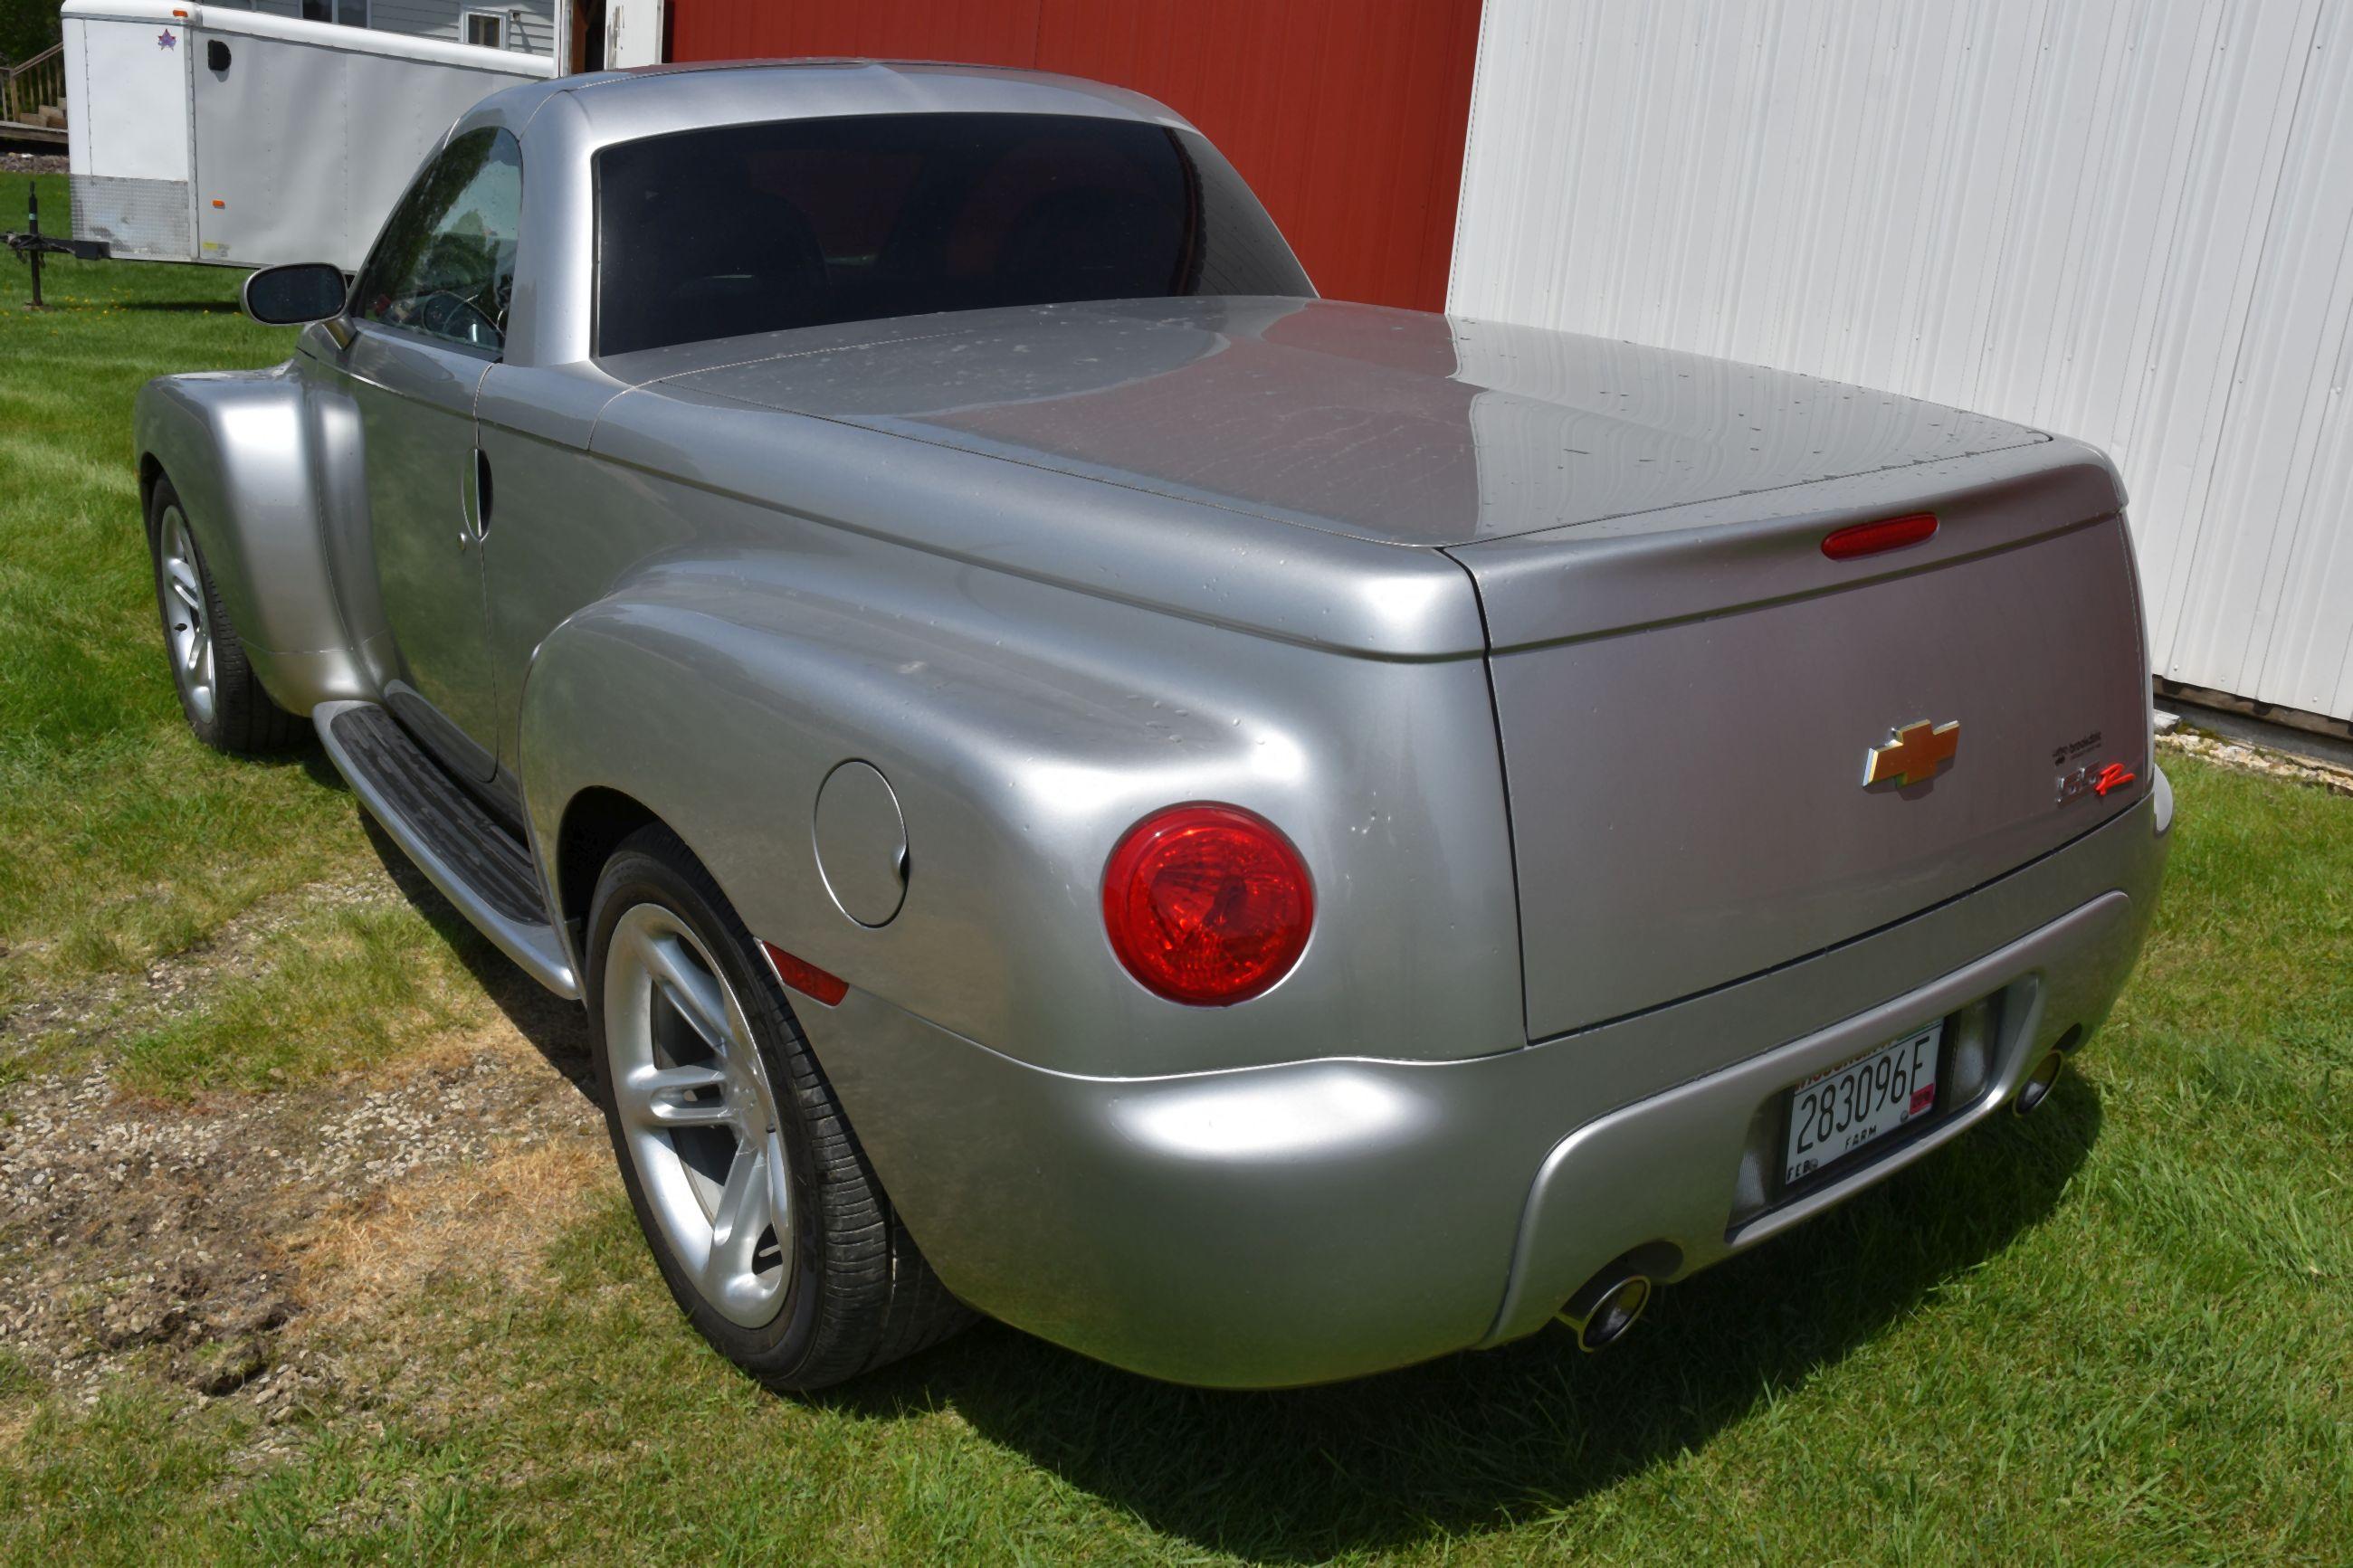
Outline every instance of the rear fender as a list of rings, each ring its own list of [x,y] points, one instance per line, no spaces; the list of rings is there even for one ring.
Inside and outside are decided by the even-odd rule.
[[[267,371],[172,375],[148,382],[136,397],[134,426],[146,492],[160,476],[175,490],[250,663],[273,701],[297,714],[338,698],[374,698],[375,689],[353,654],[321,510],[321,444],[356,436],[333,412],[307,407],[302,381],[291,363]]]
[[[522,693],[520,769],[540,869],[560,910],[583,910],[586,889],[561,885],[565,813],[586,792],[619,791],[673,827],[711,870],[755,934],[932,1023],[1020,1058],[1078,1073],[1137,1076],[1340,1055],[1453,1059],[1520,1046],[1518,948],[1498,751],[1480,660],[1377,660],[1241,634],[838,531],[812,529],[805,548],[743,550],[658,564],[561,624],[541,642]],[[1203,799],[1230,802],[1266,816],[1296,843],[1316,880],[1317,921],[1307,952],[1282,984],[1237,1007],[1186,1007],[1148,994],[1118,965],[1103,932],[1100,886],[1106,858],[1125,830],[1156,807]],[[834,903],[813,847],[815,800],[829,772],[848,760],[869,762],[889,779],[905,823],[906,897],[887,924],[861,926]],[[827,1048],[828,1008],[800,1005],[813,1040]]]

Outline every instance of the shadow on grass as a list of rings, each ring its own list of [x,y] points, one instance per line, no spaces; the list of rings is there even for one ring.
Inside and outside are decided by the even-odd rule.
[[[581,1094],[593,1100],[586,1018],[578,1003],[562,1000],[531,977],[483,936],[439,891],[365,809],[353,803],[382,867],[413,907],[431,924],[507,1019]],[[348,788],[322,752],[317,764],[338,788]]]
[[[2071,1074],[2031,1124],[2002,1117],[1812,1224],[1662,1292],[1643,1324],[1609,1353],[1587,1357],[1562,1331],[1353,1384],[1283,1393],[1241,1394],[1184,1389],[1120,1373],[996,1325],[985,1324],[921,1357],[818,1398],[824,1407],[886,1419],[950,1406],[983,1436],[1160,1530],[1216,1551],[1300,1562],[1449,1533],[1496,1531],[1562,1509],[1714,1436],[1879,1335],[2048,1215],[2096,1135],[2102,1115],[2095,1089]]]
[[[138,312],[191,313],[237,315],[240,308],[235,300],[152,300],[127,299],[112,303],[119,303],[124,310]]]
[[[349,786],[320,744],[311,740],[291,758],[313,784],[337,793],[350,795]],[[381,831],[362,812],[370,832]]]

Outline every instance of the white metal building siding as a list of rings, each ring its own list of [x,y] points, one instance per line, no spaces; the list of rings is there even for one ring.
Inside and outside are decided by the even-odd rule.
[[[505,5],[490,0],[369,0],[368,25],[373,28],[410,36],[434,37],[451,42],[464,42],[462,17],[465,12],[478,10],[494,13],[505,19],[505,48],[550,57],[554,50],[554,0],[510,0]],[[297,19],[302,16],[301,0],[252,0],[245,8]]]
[[[467,4],[460,0],[370,0],[370,26],[387,30],[465,43],[462,16],[466,11],[490,11],[504,19],[505,47],[546,56],[554,51],[553,0],[527,0],[522,4]]]
[[[1683,348],[1897,390],[2086,438],[2112,453],[2128,483],[2159,675],[2348,720],[2353,713],[2353,0],[1486,0],[1449,302],[1451,310]]]

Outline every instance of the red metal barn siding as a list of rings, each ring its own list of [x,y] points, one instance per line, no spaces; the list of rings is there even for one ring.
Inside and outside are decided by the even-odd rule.
[[[670,43],[674,60],[838,55],[956,60],[1049,69],[1103,80],[1147,93],[1186,115],[1221,148],[1260,194],[1324,295],[1435,310],[1444,305],[1480,16],[1480,0],[873,0],[853,6],[801,0],[670,0]]]

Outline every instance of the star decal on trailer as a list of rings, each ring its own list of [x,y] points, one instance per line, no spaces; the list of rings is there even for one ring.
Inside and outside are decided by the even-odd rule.
[[[168,28],[159,33],[157,41],[159,48],[167,49],[174,48],[177,37]]]

